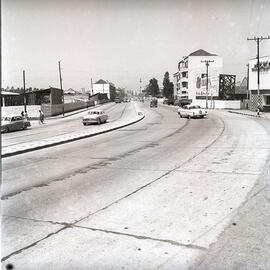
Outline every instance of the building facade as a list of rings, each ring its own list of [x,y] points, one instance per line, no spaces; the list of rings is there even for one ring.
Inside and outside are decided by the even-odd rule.
[[[259,79],[260,77],[260,85],[259,94],[258,91],[258,73],[257,58],[251,59],[249,62],[249,83],[248,81],[250,96],[250,109],[254,111],[256,111],[259,106],[260,110],[270,112],[270,56],[266,56],[264,57],[260,57],[260,67],[259,65],[260,74]]]
[[[223,68],[223,58],[215,54],[212,54],[201,49],[190,54],[182,59],[178,64],[178,72],[174,73],[175,86],[174,90],[178,100],[182,100],[184,99],[191,100],[193,103],[197,98],[201,99],[207,96],[218,97],[219,95],[219,74],[222,74]],[[206,73],[206,65],[205,61],[209,60],[214,62],[209,63],[208,70],[208,93],[206,90],[206,84],[207,78]]]
[[[92,85],[92,95],[99,94],[97,93],[103,94],[107,94],[108,99],[111,99],[112,91],[116,90],[115,89],[115,85],[102,79],[101,79]]]

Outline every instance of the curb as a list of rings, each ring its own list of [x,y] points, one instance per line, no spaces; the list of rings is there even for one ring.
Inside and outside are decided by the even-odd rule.
[[[232,111],[229,110],[228,112],[231,113],[239,114],[249,116],[260,118],[262,117],[260,115],[256,115],[252,114],[244,113]]]
[[[25,148],[27,149],[18,150],[13,152],[7,153],[1,155],[2,158],[9,157],[33,151],[51,147],[54,146],[60,145],[62,144],[71,142],[95,136],[119,129],[136,123],[144,119],[145,117],[144,113],[138,112],[137,111],[137,115],[141,116],[140,117],[134,121],[129,122],[123,125],[118,126],[104,130],[88,134],[87,134],[72,138],[68,138],[60,141],[54,142],[49,142],[45,144],[31,147]]]

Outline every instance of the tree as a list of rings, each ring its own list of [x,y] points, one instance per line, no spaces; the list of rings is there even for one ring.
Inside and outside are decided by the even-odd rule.
[[[172,82],[170,82],[169,76],[169,72],[167,72],[169,71],[165,72],[163,82],[163,95],[167,98],[172,98],[174,94],[174,86]]]
[[[148,95],[150,95],[154,97],[156,97],[159,93],[160,92],[159,89],[158,83],[157,79],[153,78],[151,80],[150,78],[149,84],[146,89]]]

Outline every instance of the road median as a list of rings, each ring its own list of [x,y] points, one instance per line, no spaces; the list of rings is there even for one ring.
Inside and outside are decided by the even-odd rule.
[[[130,118],[126,119],[121,119],[118,121],[97,126],[94,130],[90,130],[74,132],[62,135],[52,137],[31,142],[17,144],[12,146],[2,147],[2,151],[1,156],[3,158],[25,153],[42,149],[51,147],[70,142],[95,136],[116,130],[136,123],[142,120],[146,116],[140,110],[138,106],[134,103],[135,115]]]

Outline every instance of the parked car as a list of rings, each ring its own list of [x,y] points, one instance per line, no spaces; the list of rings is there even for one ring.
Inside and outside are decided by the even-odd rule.
[[[95,123],[99,124],[107,122],[108,118],[108,115],[102,110],[92,110],[88,112],[86,116],[83,117],[83,125],[86,125],[90,124]]]
[[[203,109],[198,105],[186,105],[181,108],[178,109],[178,113],[179,117],[196,118],[202,118],[206,116],[207,115],[207,111],[204,109]]]
[[[174,105],[174,99],[172,98],[166,98],[163,100],[163,104],[172,105]]]
[[[8,133],[6,132],[12,131],[26,129],[26,128],[31,126],[31,122],[21,116],[14,116],[12,117],[2,117],[1,120],[1,132]]]
[[[158,107],[158,100],[156,99],[152,99],[150,102],[150,107]]]

